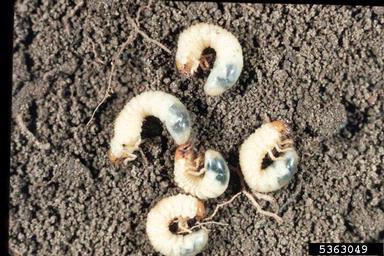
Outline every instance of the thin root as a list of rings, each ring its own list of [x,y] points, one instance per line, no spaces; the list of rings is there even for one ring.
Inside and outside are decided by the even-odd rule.
[[[213,221],[203,221],[205,222],[198,223],[198,224],[194,226],[190,229],[191,231],[197,228],[203,227],[207,225],[212,225],[210,224],[214,225],[227,226],[230,224],[224,223]]]
[[[219,209],[229,204],[235,200],[242,192],[238,192],[238,193],[234,195],[231,199],[220,204],[216,206],[215,210],[214,211],[209,217],[205,218],[205,220],[209,220],[213,218],[217,213]]]
[[[279,209],[279,207],[277,202],[275,198],[269,195],[253,191],[252,192],[252,193],[256,198],[264,200],[270,202],[273,206],[274,204],[274,206],[276,210],[276,213]]]
[[[133,42],[137,36],[137,34],[139,34],[151,42],[156,44],[170,54],[171,54],[171,51],[166,47],[157,41],[152,39],[147,35],[139,29],[138,21],[140,17],[141,13],[141,10],[149,7],[152,3],[152,1],[149,1],[147,5],[144,8],[140,7],[137,12],[135,20],[128,16],[129,21],[135,29],[135,33],[131,34],[127,39],[120,47],[118,51],[113,57],[112,61],[111,62],[111,69],[108,81],[108,86],[106,90],[103,98],[101,101],[94,110],[89,120],[86,125],[86,127],[88,127],[93,119],[96,113],[99,108],[107,99],[111,94],[112,92],[112,79],[115,73],[115,64],[117,60],[127,46]]]
[[[110,75],[108,81],[108,86],[105,92],[103,99],[101,101],[94,110],[92,114],[90,119],[89,120],[86,125],[86,127],[88,127],[93,119],[95,114],[99,108],[106,100],[111,94],[111,90],[112,78],[114,74],[114,71],[115,67],[114,62],[112,62],[111,67]]]
[[[173,53],[172,52],[172,51],[163,44],[156,40],[149,37],[146,33],[141,30],[140,29],[138,24],[136,24],[135,20],[128,16],[127,16],[129,21],[136,31],[138,33],[145,39],[150,42],[154,44],[155,44],[161,48],[169,54]]]
[[[283,221],[283,219],[281,217],[274,213],[266,211],[263,210],[252,195],[252,194],[245,190],[242,191],[242,192],[252,203],[256,208],[259,213],[273,218],[279,223],[282,223]]]
[[[176,233],[179,234],[183,234],[188,233],[188,234],[192,233],[192,229],[189,229],[185,227],[180,226],[179,229],[181,230]]]
[[[252,203],[256,208],[259,213],[273,218],[279,223],[282,223],[283,221],[281,217],[274,213],[262,210],[261,206],[260,206],[252,195],[252,194],[247,191],[244,189],[236,194],[229,200],[216,206],[216,207],[214,211],[209,217],[205,218],[205,221],[212,219],[217,213],[219,209],[229,204],[236,199],[239,195],[244,194],[247,198],[251,200]],[[256,193],[255,191],[255,196],[257,197],[268,201],[274,203],[277,205],[274,198],[264,194]]]
[[[177,218],[177,219],[173,221],[178,224],[178,228],[180,230],[176,233],[179,234],[192,233],[192,229],[189,228],[187,223],[185,219],[182,217],[181,217]]]
[[[26,136],[28,140],[32,141],[39,149],[45,150],[49,150],[50,148],[50,144],[46,143],[42,143],[29,131],[24,122],[21,114],[18,114],[16,117],[16,122],[20,128],[22,133]]]
[[[242,189],[242,191],[238,193],[242,193],[250,199],[252,203],[257,209],[258,212],[265,215],[275,218],[278,223],[280,223],[283,221],[281,217],[274,213],[269,212],[262,210],[261,206],[258,204],[252,194],[248,192],[245,183],[243,176],[240,169],[235,167],[236,168],[234,168],[239,177]],[[276,205],[277,207],[277,203],[274,198],[267,195],[256,192],[253,192],[255,197],[268,201]]]

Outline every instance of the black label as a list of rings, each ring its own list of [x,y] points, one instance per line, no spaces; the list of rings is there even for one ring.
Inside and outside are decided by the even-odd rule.
[[[309,243],[308,251],[309,255],[377,255],[384,256],[384,250],[383,243]]]

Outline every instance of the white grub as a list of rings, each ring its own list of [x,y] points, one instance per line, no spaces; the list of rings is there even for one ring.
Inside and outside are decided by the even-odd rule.
[[[241,73],[243,66],[243,57],[241,45],[237,39],[233,34],[219,26],[205,23],[199,23],[188,28],[181,33],[178,40],[178,46],[176,54],[176,66],[180,73],[187,75],[192,75],[197,69],[200,63],[203,50],[207,48],[211,48],[215,50],[216,54],[216,60],[205,84],[204,89],[205,93],[210,96],[216,96],[221,94],[235,84]]]
[[[191,119],[188,111],[184,105],[174,96],[164,92],[158,91],[148,91],[140,94],[130,100],[119,114],[114,123],[114,135],[111,141],[110,146],[109,157],[112,162],[119,162],[123,160],[128,161],[133,160],[137,157],[132,153],[137,150],[141,142],[141,136],[142,124],[146,116],[154,116],[158,118],[162,121],[173,138],[178,145],[186,143],[189,139],[191,132]]]
[[[247,138],[241,146],[239,153],[240,166],[246,183],[253,191],[260,192],[268,192],[275,191],[286,185],[290,181],[297,169],[299,158],[295,150],[292,145],[293,141],[289,139],[284,139],[290,130],[283,121],[275,121],[263,125]],[[269,166],[264,169],[262,167],[263,159],[267,154],[273,162]],[[277,157],[273,156],[273,149],[282,154],[281,156]]]
[[[150,241],[155,250],[167,256],[181,256],[179,255],[191,256],[200,253],[208,242],[208,231],[204,228],[202,228],[197,231],[192,231],[188,226],[188,220],[194,219],[198,221],[203,219],[205,216],[205,210],[203,202],[192,196],[188,195],[178,194],[178,195],[165,198],[158,202],[150,211],[147,218],[146,231]],[[177,231],[173,232],[170,230],[170,226],[173,222],[177,224]]]
[[[175,155],[175,166],[174,170],[175,180],[179,187],[181,187],[184,191],[197,197],[200,199],[205,200],[211,198],[215,198],[221,195],[227,189],[230,177],[230,172],[226,162],[219,152],[212,150],[207,150],[203,156],[196,157],[195,152],[191,143],[188,143],[177,147]],[[200,169],[200,163],[204,163],[204,167]]]

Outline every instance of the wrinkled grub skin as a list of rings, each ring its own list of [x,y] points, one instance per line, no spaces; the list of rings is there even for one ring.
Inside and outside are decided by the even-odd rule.
[[[142,156],[125,166],[113,167],[107,159],[108,144],[111,137],[114,118],[130,98],[148,89],[159,89],[176,95],[192,113],[198,146],[219,150],[232,166],[238,166],[238,147],[253,131],[269,118],[286,120],[290,124],[301,161],[295,176],[288,186],[272,194],[278,200],[285,223],[279,225],[272,219],[258,214],[244,196],[219,212],[215,220],[228,223],[228,227],[212,227],[209,244],[202,255],[304,255],[308,242],[359,242],[384,240],[384,189],[383,184],[384,156],[383,107],[384,8],[372,7],[285,5],[252,5],[204,3],[160,2],[142,10],[139,22],[143,31],[172,50],[172,55],[138,35],[124,51],[116,63],[112,86],[114,93],[99,109],[89,128],[85,127],[94,109],[101,100],[107,87],[112,57],[123,43],[134,31],[127,18],[128,14],[134,17],[142,1],[127,3],[123,1],[86,1],[74,12],[77,1],[16,0],[15,13],[13,84],[13,114],[22,113],[24,122],[40,142],[51,144],[51,150],[41,150],[22,133],[19,127],[12,123],[10,213],[10,246],[13,255],[155,255],[145,233],[146,217],[150,208],[162,198],[182,192],[176,187],[172,174],[175,146],[164,126],[151,119],[146,125],[148,138],[141,147],[148,161],[147,167]],[[220,97],[213,98],[204,95],[203,86],[207,73],[200,73],[190,79],[183,79],[176,71],[174,60],[178,33],[200,20],[220,25],[235,34],[244,49],[244,67],[238,83]],[[208,202],[207,207],[212,210],[216,203],[223,201],[239,190],[239,181],[233,169],[229,189],[219,198]],[[271,208],[261,201],[263,207]]]

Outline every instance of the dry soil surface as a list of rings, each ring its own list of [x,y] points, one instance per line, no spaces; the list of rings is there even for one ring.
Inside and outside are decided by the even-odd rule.
[[[288,186],[272,194],[281,206],[279,212],[286,222],[280,225],[270,218],[260,215],[245,197],[240,197],[216,216],[215,220],[228,223],[229,227],[211,226],[209,242],[202,255],[300,255],[305,253],[307,242],[353,242],[384,241],[384,189],[383,185],[384,153],[383,113],[384,109],[384,9],[376,7],[285,5],[268,5],[166,2],[154,3],[147,7],[144,1],[73,1],[19,0],[15,6],[13,73],[10,215],[10,250],[13,255],[156,255],[145,233],[146,217],[150,208],[162,198],[182,192],[173,181],[173,168],[175,145],[164,127],[158,120],[151,119],[144,124],[143,137],[148,139],[141,145],[144,155],[125,166],[112,166],[107,157],[114,119],[128,99],[144,91],[156,88],[176,95],[192,113],[198,146],[219,150],[232,166],[238,166],[238,148],[245,139],[266,120],[283,119],[289,123],[301,159],[298,172]],[[201,21],[217,24],[229,30],[239,39],[244,51],[244,68],[237,84],[220,97],[206,97],[202,88],[207,74],[201,73],[189,79],[183,78],[176,71],[174,61],[178,35],[184,28]],[[206,202],[209,210],[239,191],[239,178],[232,169],[230,187],[220,198]],[[106,91],[111,78],[111,94],[97,111],[89,126],[85,126]],[[136,31],[135,23],[142,32],[170,49],[170,53]],[[260,202],[267,209],[272,209],[270,205]]]

